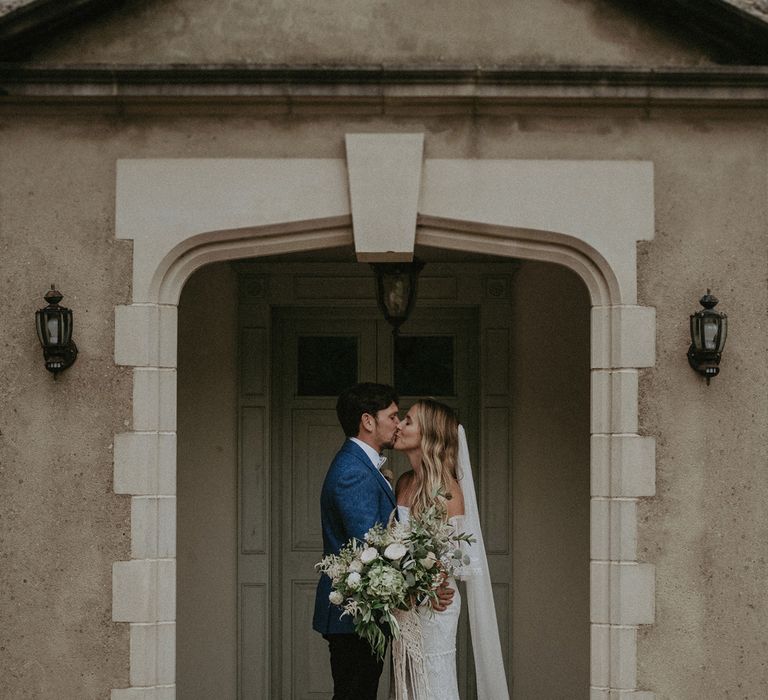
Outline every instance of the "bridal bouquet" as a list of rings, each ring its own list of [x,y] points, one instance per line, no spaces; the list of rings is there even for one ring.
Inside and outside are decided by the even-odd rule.
[[[343,546],[338,555],[327,555],[316,565],[317,569],[331,578],[333,588],[328,600],[344,609],[342,615],[350,615],[354,621],[356,633],[368,641],[375,653],[382,659],[386,646],[386,637],[381,627],[388,626],[395,640],[401,631],[394,613],[437,598],[437,589],[457,565],[469,563],[469,558],[459,548],[461,542],[472,543],[474,538],[464,533],[456,533],[453,527],[445,521],[445,511],[438,505],[433,505],[405,524],[394,521],[387,527],[378,524],[366,532],[363,543],[353,538]]]

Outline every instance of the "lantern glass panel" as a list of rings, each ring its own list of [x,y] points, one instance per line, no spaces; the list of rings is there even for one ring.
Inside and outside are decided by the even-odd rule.
[[[47,314],[46,321],[48,343],[52,345],[56,345],[60,344],[61,332],[60,334],[61,326],[61,319],[58,314]]]
[[[40,343],[44,346],[46,341],[45,338],[45,320],[42,311],[36,311],[36,325],[37,335]]]
[[[727,319],[724,315],[720,320],[720,330],[718,338],[717,352],[722,352],[724,347],[727,334]]]
[[[410,293],[410,281],[407,275],[387,275],[384,279],[384,302],[390,316],[398,318],[404,316],[408,308],[408,304]]]
[[[717,317],[708,316],[703,319],[704,350],[715,351],[717,347],[719,325]]]
[[[72,329],[72,311],[69,309],[64,309],[61,314],[61,321],[62,319],[60,342],[64,345],[69,345],[71,341]]]
[[[695,349],[699,351],[703,349],[701,330],[701,325],[702,319],[699,314],[695,314],[690,317],[691,338]]]

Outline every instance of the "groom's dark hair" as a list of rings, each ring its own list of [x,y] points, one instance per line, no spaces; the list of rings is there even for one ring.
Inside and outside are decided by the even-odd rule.
[[[393,403],[399,403],[399,398],[394,388],[389,385],[365,382],[356,384],[343,391],[337,400],[336,409],[338,419],[344,432],[347,437],[357,437],[359,430],[361,418],[364,413],[375,415],[379,411],[388,407]]]

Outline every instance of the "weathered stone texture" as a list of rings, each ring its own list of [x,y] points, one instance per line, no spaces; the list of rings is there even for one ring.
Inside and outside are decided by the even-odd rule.
[[[634,13],[609,0],[481,0],[469,6],[462,0],[414,3],[410,0],[354,0],[253,2],[249,0],[135,0],[73,32],[68,31],[35,52],[34,60],[69,63],[187,63],[250,62],[276,64],[448,64],[489,65],[502,64],[695,65],[708,62],[707,54],[674,31],[649,26]]]

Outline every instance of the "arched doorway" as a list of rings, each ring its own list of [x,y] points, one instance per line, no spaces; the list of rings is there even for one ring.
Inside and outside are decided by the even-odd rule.
[[[456,406],[471,436],[510,686],[522,697],[559,697],[589,683],[589,299],[585,288],[574,274],[556,265],[424,250],[418,256],[429,261],[420,280],[421,297],[412,319],[404,326],[398,349],[373,300],[373,276],[367,265],[307,261],[309,254],[210,266],[191,277],[179,306],[178,544],[178,689],[189,700],[210,697],[331,697],[326,646],[309,624],[317,576],[311,566],[320,556],[318,495],[325,468],[343,439],[333,409],[336,393],[352,380],[371,379],[396,383],[405,408],[419,395],[433,395]],[[472,665],[464,629],[460,635],[459,666],[463,697],[473,698]],[[429,356],[431,344],[442,361],[425,381],[425,367],[411,366],[413,350]],[[405,469],[394,456],[396,474]],[[336,362],[335,372],[321,369]],[[204,329],[216,326],[215,338]]]
[[[653,493],[653,439],[637,436],[637,368],[653,362],[654,311],[635,306],[634,245],[647,231],[653,215],[648,184],[633,163],[626,166],[628,181],[616,184],[622,164],[610,163],[595,181],[594,198],[580,189],[578,198],[568,196],[556,214],[558,233],[552,232],[551,179],[539,182],[540,196],[521,213],[487,200],[481,217],[475,206],[429,201],[428,213],[419,214],[418,245],[556,262],[575,270],[588,289],[591,303],[591,534],[591,687],[599,693],[614,688],[631,691],[635,682],[635,636],[638,625],[653,621],[653,566],[636,562],[633,534],[636,498]],[[252,213],[216,205],[224,187],[205,202],[206,216],[196,218],[193,204],[198,194],[187,176],[184,191],[162,191],[168,175],[152,178],[157,160],[147,169],[135,168],[142,187],[118,178],[118,235],[134,239],[134,304],[116,309],[116,362],[134,367],[134,430],[115,437],[115,491],[133,495],[132,560],[114,564],[113,619],[131,623],[131,683],[138,687],[154,687],[174,694],[175,586],[175,489],[176,307],[183,284],[192,272],[210,262],[277,253],[338,247],[350,243],[349,215],[341,196],[331,195],[323,201],[302,196],[308,184],[322,181],[328,190],[328,178],[314,177],[301,162],[282,163],[281,175],[289,182],[291,169],[301,173],[278,196],[302,203],[305,217],[278,224],[270,208],[283,212],[287,203],[273,200]],[[495,161],[479,174],[478,163],[457,161],[453,173],[489,185],[507,182],[499,163],[514,173],[517,161]],[[259,165],[253,178],[233,178],[232,187],[259,189],[257,173],[265,168],[273,174],[272,162]],[[569,164],[556,184],[565,192],[578,164]],[[158,221],[148,221],[159,196],[164,198]],[[336,160],[327,167],[342,191]],[[601,183],[619,189],[614,197],[601,188]],[[247,228],[227,228],[236,222],[251,222]],[[628,217],[633,211],[640,212],[637,226]],[[558,170],[563,164],[549,163],[541,168]],[[599,164],[586,167],[593,177]]]

